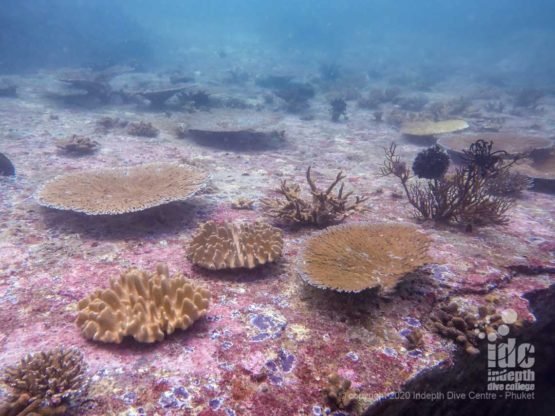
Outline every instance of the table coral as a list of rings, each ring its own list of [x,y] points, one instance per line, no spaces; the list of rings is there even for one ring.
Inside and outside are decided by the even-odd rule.
[[[306,240],[304,252],[299,263],[299,271],[304,280],[312,285],[341,292],[358,292],[371,288],[381,288],[386,291],[392,290],[401,278],[410,272],[427,263],[429,259],[426,253],[429,243],[428,237],[413,227],[393,224],[354,224],[330,227]]]
[[[112,215],[140,211],[153,207],[180,200],[185,200],[204,187],[207,178],[206,174],[193,166],[174,163],[154,163],[127,167],[89,170],[58,176],[43,184],[36,194],[35,198],[39,204],[47,207],[84,213],[90,215]]]

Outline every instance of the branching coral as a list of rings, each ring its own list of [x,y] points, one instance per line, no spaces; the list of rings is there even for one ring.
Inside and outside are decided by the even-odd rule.
[[[504,196],[489,194],[488,185],[492,178],[507,170],[513,162],[501,158],[497,152],[491,152],[491,146],[486,143],[477,142],[466,153],[467,165],[457,169],[453,175],[448,174],[422,182],[413,179],[408,167],[396,154],[396,145],[392,144],[385,152],[385,162],[380,172],[382,176],[392,175],[399,178],[409,201],[422,219],[431,219],[441,222],[453,222],[465,225],[470,231],[473,225],[501,224],[507,221],[505,214],[512,204],[512,200]]]
[[[80,351],[75,349],[64,349],[60,348],[47,352],[43,352],[25,356],[17,366],[7,369],[4,378],[5,383],[12,387],[14,395],[8,404],[0,407],[0,416],[39,415],[63,415],[71,407],[77,405],[76,401],[85,394],[87,387],[87,379],[85,375],[86,368]]]
[[[159,130],[153,126],[150,122],[145,122],[142,121],[138,122],[130,123],[128,127],[128,134],[135,136],[142,137],[148,137],[150,138],[157,137],[159,133]]]
[[[155,163],[123,168],[99,169],[66,174],[56,177],[42,185],[36,195],[36,199],[39,204],[52,208],[82,212],[89,215],[112,215],[140,211],[174,201],[187,199],[203,187],[207,179],[206,174],[190,165],[171,163]]]
[[[186,330],[198,319],[205,315],[208,308],[210,296],[208,291],[195,285],[180,274],[170,276],[168,268],[159,264],[156,271],[152,275],[134,268],[122,274],[119,279],[112,279],[109,289],[96,291],[78,303],[79,312],[76,322],[85,337],[96,341],[116,343],[121,343],[124,337],[131,336],[138,342],[150,343],[163,340],[165,335],[171,334],[177,329]]]
[[[253,268],[267,263],[276,261],[281,255],[283,244],[283,236],[280,230],[265,223],[257,222],[252,224],[244,223],[226,223],[220,224],[210,221],[201,225],[191,242],[188,251],[188,258],[195,264],[208,269],[216,269]]]
[[[78,155],[82,155],[89,154],[93,153],[98,150],[100,146],[99,143],[87,137],[75,135],[73,135],[68,139],[57,143],[57,147],[60,152],[69,154]]]
[[[309,167],[306,173],[306,178],[311,191],[312,200],[302,199],[300,186],[296,184],[290,185],[283,179],[280,188],[276,192],[284,197],[283,199],[273,198],[266,198],[261,201],[266,211],[271,217],[278,218],[288,223],[324,226],[342,221],[349,216],[364,209],[363,204],[368,198],[358,196],[354,197],[354,201],[350,201],[352,192],[343,193],[344,183],[340,185],[337,195],[332,194],[334,188],[346,178],[340,171],[334,181],[326,190],[322,190],[317,187],[311,176],[311,168]]]
[[[429,240],[425,234],[419,232],[414,227],[394,224],[351,224],[331,227],[313,236],[306,241],[304,251],[298,269],[300,276],[311,285],[341,292],[360,292],[366,289],[379,288],[385,291],[392,291],[402,277],[430,261],[427,255]]]

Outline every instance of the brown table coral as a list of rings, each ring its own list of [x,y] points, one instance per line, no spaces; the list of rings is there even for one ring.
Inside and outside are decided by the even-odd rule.
[[[154,163],[128,167],[87,170],[58,176],[42,185],[35,196],[38,203],[43,206],[64,210],[70,210],[91,215],[113,215],[140,211],[174,201],[185,200],[204,187],[208,175],[192,166],[174,163]]]
[[[163,340],[165,336],[171,334],[177,329],[187,329],[198,319],[205,315],[208,308],[210,296],[207,290],[197,287],[182,275],[178,274],[170,277],[167,267],[159,265],[155,273],[151,274],[135,269],[125,272],[118,278],[111,281],[110,288],[96,291],[78,303],[79,312],[76,322],[85,337],[96,341],[116,343],[121,343],[125,336],[132,336],[136,341],[150,343]]]
[[[427,251],[429,243],[428,237],[411,226],[392,224],[368,224],[360,223],[356,224],[334,226],[316,234],[306,241],[305,248],[298,267],[301,277],[310,284],[317,287],[343,292],[359,292],[370,288],[393,289],[402,277],[429,262]]]
[[[276,261],[281,255],[283,244],[282,232],[278,229],[262,222],[248,223],[235,223],[229,222],[220,224],[210,221],[201,225],[192,240],[188,249],[188,258],[195,264],[208,269],[216,269],[253,268],[267,263]]]
[[[87,388],[87,380],[85,374],[86,369],[81,352],[76,349],[59,349],[25,356],[18,365],[7,369],[4,378],[5,383],[11,387],[15,395],[6,405],[0,406],[0,416],[33,415],[60,415],[65,414],[69,407],[76,405],[75,401],[84,394]]]
[[[344,186],[342,182],[336,196],[332,194],[333,189],[346,178],[340,171],[335,180],[326,190],[322,190],[317,187],[311,176],[311,168],[309,167],[306,173],[306,177],[311,193],[312,198],[308,200],[302,198],[300,186],[296,184],[290,185],[284,180],[276,192],[284,197],[282,199],[274,198],[266,198],[261,201],[268,215],[282,220],[289,223],[323,226],[338,222],[355,213],[364,209],[363,204],[368,198],[357,196],[350,202],[351,192],[343,193]]]

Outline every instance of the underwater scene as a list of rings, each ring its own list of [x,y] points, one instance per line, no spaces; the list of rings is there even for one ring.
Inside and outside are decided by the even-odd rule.
[[[555,2],[551,0],[280,0],[0,0],[0,416],[332,416],[513,416],[555,416]]]

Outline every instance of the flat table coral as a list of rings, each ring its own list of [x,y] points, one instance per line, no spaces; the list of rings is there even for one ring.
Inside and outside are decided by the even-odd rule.
[[[43,184],[34,197],[40,205],[63,210],[70,210],[91,215],[113,215],[140,211],[174,201],[185,200],[204,187],[208,175],[193,166],[174,163],[154,163],[129,167],[117,168],[95,169],[61,175]]]
[[[124,337],[131,336],[138,342],[151,343],[163,340],[165,336],[171,334],[177,329],[187,329],[197,320],[206,314],[209,304],[210,295],[207,290],[196,286],[182,275],[178,274],[170,277],[167,267],[159,265],[155,273],[150,274],[136,269],[132,269],[121,275],[119,279],[113,279],[108,289],[96,291],[78,303],[79,312],[76,322],[85,337],[92,340],[110,343],[121,343]]]
[[[310,284],[317,287],[343,292],[359,292],[370,288],[393,289],[402,277],[429,262],[427,253],[429,238],[414,227],[394,224],[355,224],[334,226],[314,235],[305,242],[305,249],[298,266],[301,277]]]
[[[283,244],[282,232],[278,229],[262,222],[248,223],[235,223],[229,222],[220,224],[210,221],[201,225],[191,242],[188,251],[188,258],[195,264],[208,269],[216,269],[253,268],[267,263],[276,261],[281,255]]]

